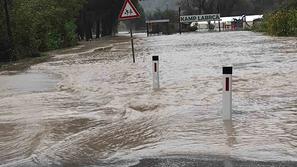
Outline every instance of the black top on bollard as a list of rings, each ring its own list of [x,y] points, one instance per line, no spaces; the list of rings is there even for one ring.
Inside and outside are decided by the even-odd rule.
[[[159,56],[153,56],[152,59],[154,61],[159,61]]]
[[[223,74],[233,74],[233,67],[223,67]]]

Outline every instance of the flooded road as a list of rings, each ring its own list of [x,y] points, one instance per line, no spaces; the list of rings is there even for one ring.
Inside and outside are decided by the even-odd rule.
[[[12,75],[0,74],[0,166],[130,166],[138,164],[140,159],[171,156],[196,157],[225,157],[241,160],[270,161],[297,161],[297,39],[269,37],[250,32],[225,32],[221,33],[192,33],[180,35],[145,37],[140,35],[136,42],[137,63],[133,65],[128,42],[114,43],[106,49],[96,49],[89,52],[60,54],[55,56],[51,61],[33,66],[27,71]],[[234,113],[232,122],[223,122],[221,117],[222,99],[222,68],[226,65],[232,65],[234,69],[234,83],[233,87]],[[151,59],[153,55],[160,55],[160,78],[161,90],[156,92],[152,91]]]

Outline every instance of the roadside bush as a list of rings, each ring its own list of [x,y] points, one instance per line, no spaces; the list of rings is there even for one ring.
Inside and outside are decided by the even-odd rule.
[[[59,33],[55,32],[49,32],[48,35],[48,37],[46,41],[47,45],[46,49],[48,50],[52,50],[61,48],[62,43],[61,39],[61,35]]]
[[[280,10],[270,14],[266,14],[264,17],[264,21],[261,24],[260,28],[256,29],[259,31],[262,31],[268,33],[269,35],[282,36],[297,36],[297,9],[293,9],[289,10]]]
[[[293,10],[292,9],[289,13],[289,18],[288,25],[290,28],[289,34],[293,36],[297,36],[297,9]]]
[[[70,21],[66,23],[65,23],[64,27],[65,35],[63,43],[63,47],[67,47],[72,46],[77,44],[77,36],[76,31],[77,27],[74,21],[72,21],[74,20]]]
[[[12,34],[13,38],[13,50],[8,50],[9,46],[6,45],[7,41],[7,33],[4,26],[0,26],[0,61],[5,61],[10,57],[6,55],[15,55],[17,59],[20,59],[28,57],[35,57],[40,55],[39,52],[62,48],[72,46],[77,43],[75,29],[76,31],[76,26],[73,20],[79,15],[79,12],[85,2],[84,0],[49,0],[14,0],[9,3],[9,10]],[[0,25],[6,25],[3,10],[1,5],[0,10]]]

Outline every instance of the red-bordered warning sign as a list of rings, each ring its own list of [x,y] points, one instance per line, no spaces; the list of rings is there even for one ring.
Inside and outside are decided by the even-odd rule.
[[[130,0],[126,0],[124,4],[122,9],[121,10],[119,17],[119,20],[129,20],[139,18],[140,16],[139,12],[137,10]]]

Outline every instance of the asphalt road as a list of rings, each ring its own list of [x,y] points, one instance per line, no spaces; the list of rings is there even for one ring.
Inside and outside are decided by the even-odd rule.
[[[160,158],[144,159],[140,161],[140,163],[132,167],[297,167],[297,162],[288,162],[290,161],[284,162],[275,161],[273,162],[269,162],[249,161],[244,161],[232,159],[207,159],[201,158],[203,159],[195,158],[189,158],[181,157],[183,158],[176,157],[172,158]]]

